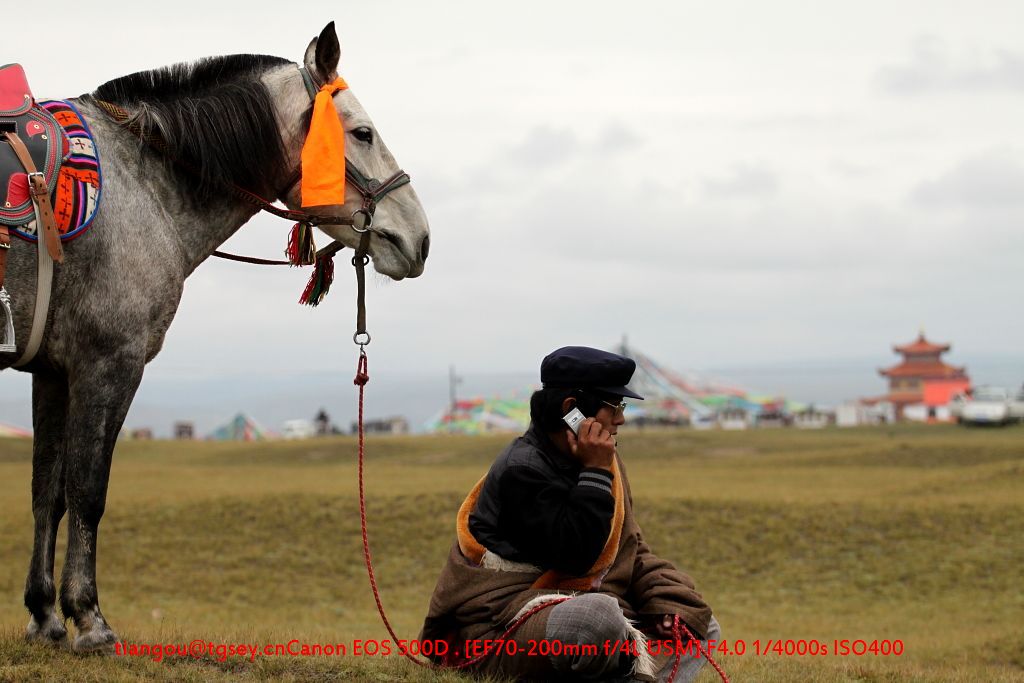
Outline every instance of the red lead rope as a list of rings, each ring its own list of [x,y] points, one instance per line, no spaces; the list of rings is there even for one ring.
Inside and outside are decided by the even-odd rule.
[[[360,344],[360,352],[357,364],[357,371],[353,383],[359,387],[358,414],[358,481],[361,530],[364,558],[370,584],[378,611],[387,630],[396,644],[400,641],[385,613],[380,596],[373,569],[367,531],[367,519],[365,502],[364,473],[365,440],[364,427],[364,408],[365,386],[369,380],[367,357],[364,346]],[[674,618],[674,633],[677,645],[675,660],[669,679],[669,683],[675,680],[683,652],[682,646],[684,634],[697,644],[698,655],[706,658],[719,674],[724,683],[729,683],[727,676],[720,666],[712,659],[709,652],[703,652],[700,642],[682,621],[677,614]],[[464,669],[479,663],[488,657],[498,654],[498,650],[490,650],[474,658],[454,664],[440,666],[429,661],[421,660],[409,652],[408,648],[401,648],[400,652],[408,659],[419,666],[432,669]],[[517,630],[528,619],[542,610],[570,599],[571,596],[553,599],[529,610],[513,622],[500,638],[504,641]]]
[[[724,683],[729,683],[729,679],[718,663],[711,656],[710,649],[705,653],[700,645],[701,641],[692,633],[681,619],[679,615],[674,615],[674,620],[673,629],[677,647],[677,650],[674,664],[668,679],[669,683],[674,681],[681,659],[683,652],[682,647],[684,634],[697,645],[698,656],[704,656],[716,671]]]
[[[359,444],[358,465],[358,479],[360,518],[364,558],[370,584],[378,611],[385,626],[395,643],[400,642],[384,611],[373,569],[367,531],[364,480],[364,458],[365,450],[364,427],[364,402],[365,386],[369,380],[367,358],[365,349],[361,348],[357,366],[357,371],[353,383],[359,387],[358,418],[358,440]],[[408,659],[419,666],[434,669],[463,669],[478,663],[498,652],[490,651],[456,665],[439,666],[431,662],[420,660],[403,647],[400,652]],[[501,637],[502,641],[512,634],[530,617],[544,609],[569,599],[569,596],[549,601],[530,610],[518,618]]]

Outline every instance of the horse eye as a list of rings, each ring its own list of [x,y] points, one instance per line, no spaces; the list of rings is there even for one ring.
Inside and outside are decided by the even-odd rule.
[[[373,130],[367,127],[361,127],[353,130],[352,133],[354,137],[362,142],[369,144],[373,144]]]

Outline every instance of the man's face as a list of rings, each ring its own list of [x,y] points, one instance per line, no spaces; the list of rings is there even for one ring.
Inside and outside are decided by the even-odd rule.
[[[602,399],[597,413],[594,418],[597,421],[611,434],[615,435],[619,426],[625,423],[623,410],[619,407],[622,402],[622,397],[606,397]]]

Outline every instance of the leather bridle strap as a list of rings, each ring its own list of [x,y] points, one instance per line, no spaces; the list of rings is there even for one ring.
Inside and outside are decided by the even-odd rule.
[[[351,260],[356,272],[357,286],[357,315],[356,330],[353,336],[354,343],[362,347],[370,343],[371,338],[366,328],[365,283],[365,267],[369,261],[368,251],[370,236],[369,229],[362,234],[355,254]]]
[[[361,212],[367,216],[367,223],[362,227],[367,230],[372,224],[372,219],[376,206],[386,195],[399,188],[410,183],[411,179],[407,173],[401,170],[397,171],[391,176],[383,181],[367,178],[353,165],[346,162],[346,179],[352,183],[363,197],[363,204],[361,209],[354,212],[353,218]]]

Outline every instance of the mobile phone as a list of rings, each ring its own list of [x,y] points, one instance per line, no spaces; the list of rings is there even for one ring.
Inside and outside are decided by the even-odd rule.
[[[575,406],[572,410],[563,417],[564,421],[573,432],[574,434],[578,435],[579,425],[586,418],[582,412]]]

